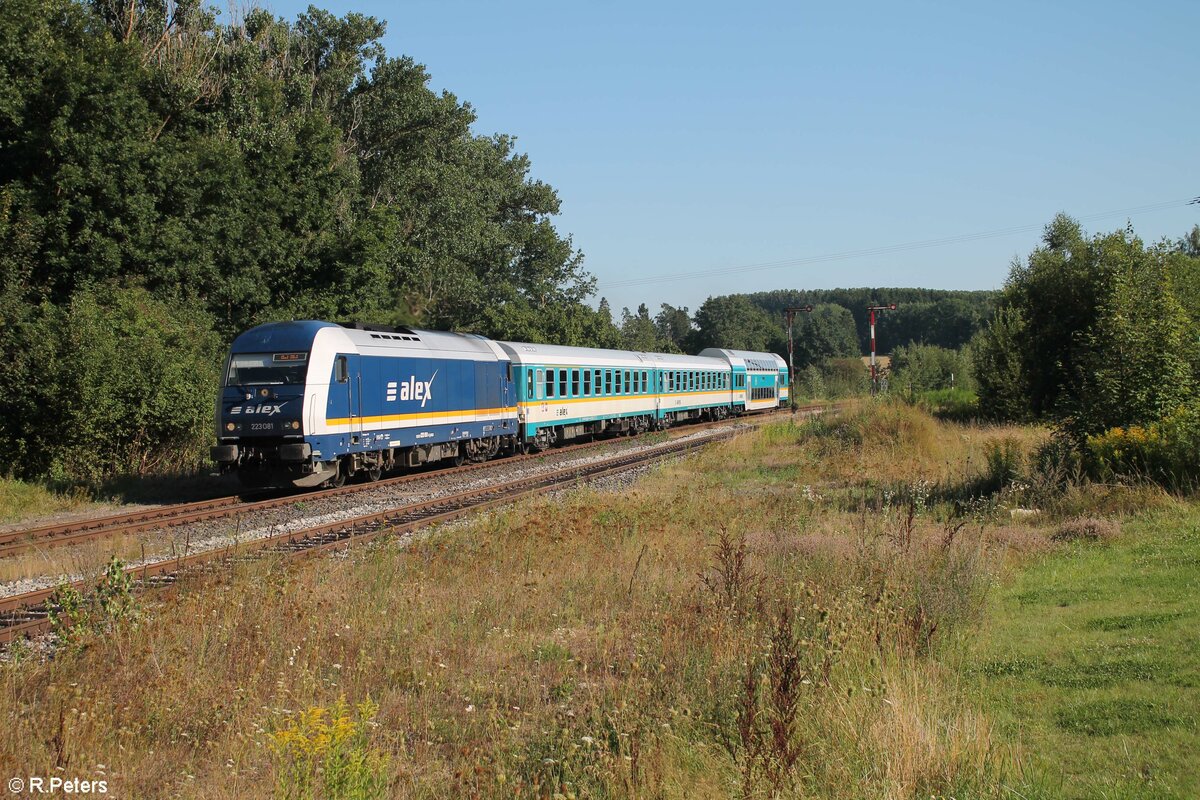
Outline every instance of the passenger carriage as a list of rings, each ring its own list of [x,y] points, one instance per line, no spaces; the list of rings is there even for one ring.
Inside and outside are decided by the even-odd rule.
[[[785,361],[778,354],[717,348],[709,348],[701,351],[700,356],[723,359],[729,364],[733,375],[734,388],[732,401],[735,413],[769,410],[781,407],[789,401],[788,367]]]

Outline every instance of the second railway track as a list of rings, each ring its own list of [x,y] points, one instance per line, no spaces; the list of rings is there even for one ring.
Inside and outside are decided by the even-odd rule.
[[[621,440],[609,439],[566,446],[552,450],[452,468],[417,472],[377,481],[303,493],[280,493],[259,492],[253,495],[264,499],[244,499],[247,495],[235,495],[60,524],[0,532],[0,559],[40,549],[84,543],[99,539],[172,528],[192,523],[223,519],[284,506],[292,503],[357,494],[381,488],[499,467],[601,446]],[[674,430],[689,433],[716,425],[730,424],[726,421],[681,427]],[[760,420],[773,419],[788,412],[781,411],[749,418],[745,421],[755,425]],[[813,405],[798,408],[797,412],[809,415],[818,412],[826,406]]]
[[[549,472],[522,477],[383,511],[279,534],[223,548],[148,563],[125,569],[139,590],[172,583],[179,574],[213,562],[253,553],[276,552],[292,558],[366,542],[382,534],[404,534],[432,524],[446,522],[530,495],[560,490],[669,458],[685,455],[709,444],[734,437],[738,430],[727,430],[659,445]],[[0,598],[0,643],[49,630],[56,587]],[[83,580],[70,584],[81,592],[88,589]]]

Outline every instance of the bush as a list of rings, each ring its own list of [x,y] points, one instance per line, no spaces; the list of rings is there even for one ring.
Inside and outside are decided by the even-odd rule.
[[[1124,479],[1128,478],[1150,480],[1169,489],[1180,490],[1194,488],[1200,478],[1200,461],[1196,457],[1200,444],[1200,403],[1194,402],[1178,409],[1161,420],[1146,426],[1117,427],[1087,438],[1085,445],[1085,462],[1090,475],[1101,480]]]
[[[974,392],[961,388],[952,388],[923,392],[914,398],[916,404],[935,416],[942,419],[964,422],[976,419],[980,416],[979,398]]]
[[[860,396],[869,393],[870,388],[869,375],[860,358],[837,358],[827,360],[822,370],[828,399],[851,396]]]
[[[6,370],[7,385],[0,438],[24,477],[49,479],[58,483],[94,485],[121,474],[140,475],[198,467],[211,434],[212,409],[219,380],[221,343],[207,314],[160,302],[142,288],[103,286],[79,291],[64,308],[43,305],[3,331],[5,352],[15,354]]]
[[[891,356],[892,387],[911,396],[927,391],[959,388],[969,390],[973,389],[974,381],[971,372],[971,361],[964,352],[931,345],[913,344],[895,348]]]

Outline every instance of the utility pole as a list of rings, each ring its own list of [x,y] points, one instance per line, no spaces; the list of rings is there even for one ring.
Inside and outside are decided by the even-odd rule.
[[[789,378],[790,383],[789,394],[789,405],[794,413],[796,409],[795,396],[794,344],[793,339],[793,323],[796,312],[812,313],[813,309],[812,304],[804,306],[784,309],[788,333],[788,346]]]
[[[876,394],[877,390],[876,342],[875,327],[875,317],[877,312],[896,310],[898,304],[893,303],[885,305],[876,305],[868,306],[870,327],[871,353],[870,369],[871,391],[872,395]]]

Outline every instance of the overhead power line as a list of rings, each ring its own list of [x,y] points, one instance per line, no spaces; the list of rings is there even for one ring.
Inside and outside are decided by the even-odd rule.
[[[1039,223],[967,234],[812,256],[726,267],[600,282],[597,288],[603,290],[687,279],[710,277],[764,271],[908,251],[931,248],[1001,237],[1044,229],[1044,223]],[[1080,216],[1076,218],[1081,222],[1156,211],[1186,206],[1197,202],[1200,198],[1188,198]]]

